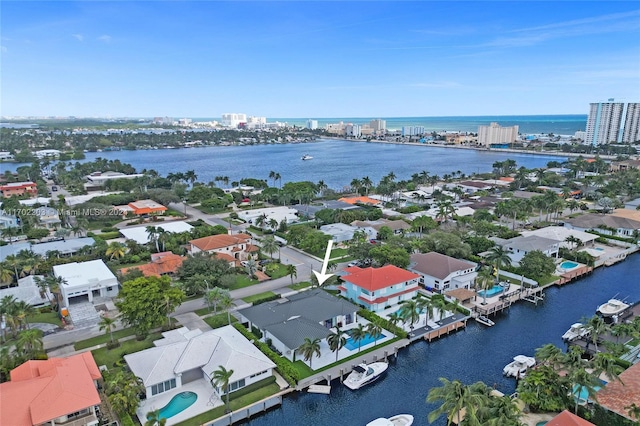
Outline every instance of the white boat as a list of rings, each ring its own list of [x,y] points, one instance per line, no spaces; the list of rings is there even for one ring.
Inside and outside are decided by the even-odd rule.
[[[607,319],[617,324],[619,315],[627,309],[628,309],[630,305],[623,302],[623,301],[616,299],[610,299],[605,303],[601,305],[597,308],[597,313],[601,315],[607,320]]]
[[[496,324],[490,319],[486,316],[480,315],[476,317],[475,320],[480,323],[487,326],[492,326]]]
[[[581,323],[575,323],[562,335],[562,339],[569,342],[579,338],[586,337],[589,333],[585,326]]]
[[[348,376],[344,382],[345,386],[353,390],[356,390],[367,384],[371,383],[378,379],[388,368],[388,364],[385,362],[375,362],[370,364],[360,364],[354,367],[354,369]]]
[[[370,422],[365,426],[410,426],[413,424],[414,416],[407,414],[401,414],[388,418],[379,418]]]
[[[307,154],[304,155],[300,158],[303,160],[309,160],[313,159],[313,157]]]
[[[508,377],[511,376],[517,378],[521,378],[525,376],[526,372],[529,368],[534,366],[536,362],[535,358],[522,355],[519,355],[514,357],[512,362],[506,365],[503,370],[503,374]]]

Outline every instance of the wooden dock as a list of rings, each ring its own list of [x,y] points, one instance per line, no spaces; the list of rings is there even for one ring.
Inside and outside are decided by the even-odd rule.
[[[589,266],[582,266],[584,267],[577,268],[569,272],[562,274],[558,280],[553,284],[560,286],[569,283],[578,279],[584,276],[592,273],[594,268]]]
[[[447,335],[458,330],[458,329],[466,327],[467,319],[451,323],[429,332],[424,335],[424,339],[430,342],[435,339],[439,338],[444,335]]]

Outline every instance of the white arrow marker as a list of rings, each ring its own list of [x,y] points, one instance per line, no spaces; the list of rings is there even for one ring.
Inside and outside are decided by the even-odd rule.
[[[319,272],[312,270],[316,276],[320,287],[329,277],[330,277],[334,274],[326,274],[326,272],[332,248],[333,240],[329,240],[328,243],[327,248],[322,267],[321,272]]]

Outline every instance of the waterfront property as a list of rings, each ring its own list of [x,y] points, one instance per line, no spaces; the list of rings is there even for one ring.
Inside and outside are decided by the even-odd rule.
[[[525,237],[521,236],[509,239],[510,240],[499,240],[496,238],[498,244],[504,248],[511,259],[512,265],[519,265],[519,263],[527,253],[534,251],[540,251],[550,257],[557,257],[560,244],[557,240],[532,235]]]
[[[620,216],[598,214],[594,213],[590,213],[566,220],[564,225],[570,228],[584,231],[593,230],[603,234],[624,237],[632,237],[635,231],[640,229],[640,221]]]
[[[362,268],[355,266],[346,268],[342,277],[344,284],[338,287],[342,296],[363,306],[370,311],[379,312],[398,304],[404,300],[409,300],[416,296],[419,288],[418,281],[419,275],[397,267],[393,265],[388,265],[378,268]]]
[[[428,253],[419,253],[411,255],[408,269],[420,275],[419,283],[431,291],[442,293],[454,289],[469,289],[473,287],[477,274],[476,270],[477,264],[467,261],[460,260],[446,255],[435,252]]]
[[[133,373],[142,380],[146,390],[146,398],[136,413],[144,425],[147,413],[156,409],[163,409],[171,415],[172,422],[184,420],[221,405],[226,390],[211,384],[212,374],[221,366],[234,371],[229,381],[230,393],[272,376],[275,365],[250,342],[232,326],[227,326],[205,332],[198,329],[190,330],[185,327],[162,333],[164,338],[155,341],[152,348],[124,356],[125,361]],[[196,397],[190,405],[178,404],[172,399],[186,392],[194,393]]]
[[[560,242],[560,247],[565,247],[571,249],[576,248],[575,243],[567,242],[567,239],[572,237],[581,241],[584,247],[593,247],[598,236],[590,233],[558,226],[550,226],[529,231],[522,231],[521,234],[523,237],[534,236],[555,240]]]
[[[321,340],[321,359],[325,354],[329,364],[335,361],[335,354],[330,351],[325,340],[333,327],[340,327],[344,331],[354,327],[362,321],[357,315],[359,307],[349,302],[334,296],[320,289],[316,289],[290,296],[284,302],[280,300],[269,302],[239,310],[238,313],[242,322],[252,328],[258,329],[263,335],[261,340],[270,342],[273,348],[283,356],[294,362],[296,358],[296,350],[304,343],[305,338]],[[314,367],[320,367],[323,362],[313,362]]]
[[[85,262],[76,262],[65,264],[57,265],[53,267],[53,272],[56,277],[62,278],[64,282],[60,287],[63,304],[66,308],[71,304],[86,301],[93,302],[95,297],[107,297],[111,298],[117,296],[119,289],[119,284],[115,276],[101,259]]]
[[[619,376],[620,381],[614,380],[608,383],[596,393],[598,403],[604,408],[630,420],[639,422],[640,418],[637,414],[633,414],[629,408],[632,404],[636,404],[640,403],[640,363],[636,363],[623,372]]]
[[[0,424],[28,426],[43,425],[67,425],[74,426],[98,424],[95,407],[101,403],[97,388],[97,382],[102,376],[90,351],[65,358],[51,358],[47,360],[30,360],[10,371],[11,381],[0,384]]]

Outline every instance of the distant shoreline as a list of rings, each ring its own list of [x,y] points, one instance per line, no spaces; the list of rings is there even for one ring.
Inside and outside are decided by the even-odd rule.
[[[502,153],[513,153],[531,155],[540,155],[560,157],[573,157],[594,158],[598,157],[607,160],[615,160],[618,156],[610,155],[603,155],[580,153],[569,153],[550,151],[543,151],[521,150],[509,148],[501,149],[482,148],[478,147],[455,145],[435,144],[431,144],[415,142],[400,142],[380,140],[369,140],[371,141],[361,140],[346,139],[339,137],[335,137],[323,136],[322,139],[342,140],[347,142],[362,143],[376,143],[398,145],[421,146],[425,147],[444,148],[455,149],[474,150],[483,152]]]

